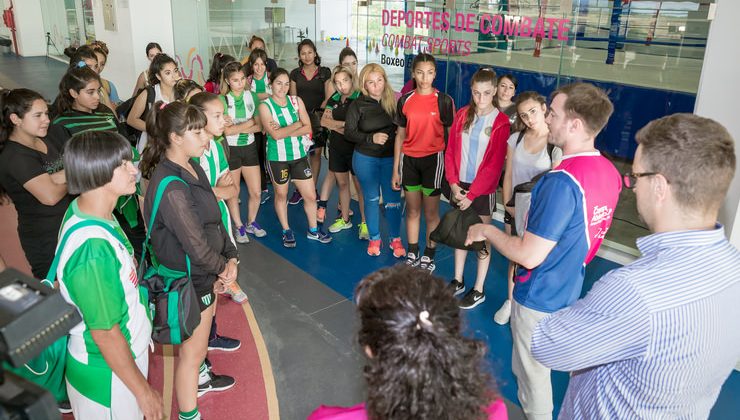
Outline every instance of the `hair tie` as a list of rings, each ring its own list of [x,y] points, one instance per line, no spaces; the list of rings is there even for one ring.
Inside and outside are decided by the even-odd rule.
[[[163,102],[160,106],[159,110],[161,111],[162,110],[167,106],[167,105],[168,104]]]
[[[417,323],[416,328],[420,329],[422,324],[426,327],[432,326],[432,322],[428,319],[430,315],[428,311],[425,310],[420,312],[418,316],[419,320]]]
[[[87,65],[84,60],[79,60],[76,65],[78,68],[82,68],[87,66]]]

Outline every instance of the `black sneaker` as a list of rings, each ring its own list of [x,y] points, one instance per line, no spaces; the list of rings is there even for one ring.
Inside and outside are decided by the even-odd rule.
[[[424,270],[428,270],[430,274],[435,270],[436,266],[434,262],[434,258],[432,258],[426,255],[424,255],[420,258],[419,267],[420,268]]]
[[[225,375],[218,375],[210,372],[211,380],[201,385],[198,385],[198,392],[197,397],[200,397],[204,395],[209,392],[218,392],[227,390],[231,388],[235,385],[235,378]]]
[[[484,302],[485,300],[485,294],[474,289],[471,289],[462,299],[459,305],[459,308],[464,309],[471,309]]]
[[[420,258],[416,253],[412,252],[408,252],[406,256],[406,259],[405,264],[414,267],[418,266],[420,263]]]
[[[71,405],[69,401],[65,401],[61,402],[58,402],[58,411],[62,414],[71,414],[72,412]]]
[[[229,352],[234,351],[240,348],[241,344],[240,340],[219,335],[216,335],[216,338],[209,340],[208,345],[208,351],[216,350]]]
[[[452,279],[450,283],[449,282],[449,287],[453,292],[453,296],[457,296],[465,292],[465,286],[464,281],[460,281],[456,279]]]

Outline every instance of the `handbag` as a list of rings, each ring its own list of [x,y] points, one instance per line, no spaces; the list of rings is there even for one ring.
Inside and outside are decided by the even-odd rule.
[[[430,240],[441,243],[457,249],[462,249],[472,251],[481,251],[486,249],[484,241],[478,241],[466,246],[465,242],[468,230],[472,225],[482,223],[472,206],[465,210],[454,207],[443,216],[438,226],[434,231],[430,233]]]
[[[191,280],[190,258],[185,255],[187,272],[180,271],[171,269],[158,262],[154,254],[149,248],[150,237],[163,193],[170,182],[177,181],[186,184],[184,180],[176,176],[168,176],[163,179],[157,188],[139,265],[139,279],[152,313],[152,339],[156,342],[162,344],[181,344],[191,336],[200,322],[200,309],[197,296]],[[151,264],[147,261],[146,256],[148,249],[151,255]]]

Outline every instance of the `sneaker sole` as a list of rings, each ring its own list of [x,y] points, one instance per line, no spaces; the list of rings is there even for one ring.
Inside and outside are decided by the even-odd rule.
[[[219,388],[215,388],[211,387],[208,388],[203,390],[199,390],[197,394],[197,398],[199,398],[206,394],[210,392],[218,392],[225,391],[231,388],[235,385],[235,382],[228,386]]]
[[[303,201],[302,199],[296,202],[290,202],[289,200],[288,204],[291,205],[296,205]]]
[[[247,231],[247,233],[252,235],[258,238],[261,238],[266,236],[268,234],[264,231],[259,232],[255,232]]]
[[[398,259],[399,259],[406,256],[406,252],[404,248],[403,253],[404,254],[398,254],[396,253],[394,248],[390,245],[389,246],[389,250],[390,248],[393,252],[393,256]]]
[[[469,306],[465,306],[459,305],[460,310],[461,309],[465,309],[467,310],[472,309],[479,305],[485,301],[485,296],[479,300],[475,302],[471,305]]]
[[[343,230],[351,229],[354,226],[351,224],[347,224],[349,225],[344,225],[341,227],[337,229],[332,229],[330,226],[329,231],[331,233],[337,233]]]
[[[457,296],[464,293],[466,290],[466,288],[464,287],[458,290],[457,288],[456,290],[453,295],[453,296]]]
[[[235,239],[237,243],[244,244],[248,243],[250,242],[248,237],[242,238],[243,237],[238,237]]]
[[[296,246],[296,242],[288,243],[283,242],[283,246],[286,248],[295,248]]]
[[[238,346],[233,348],[228,349],[220,347],[212,347],[208,346],[208,351],[213,351],[232,352],[238,350],[241,346],[241,341]]]
[[[307,235],[307,239],[311,240],[316,241],[323,244],[327,244],[331,242],[331,238],[328,238],[328,240],[322,240],[317,237],[314,237]]]

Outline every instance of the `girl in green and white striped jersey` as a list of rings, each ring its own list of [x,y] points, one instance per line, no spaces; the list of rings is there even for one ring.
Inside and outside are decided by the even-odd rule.
[[[224,111],[223,106],[217,95],[207,92],[202,92],[195,95],[190,99],[189,103],[201,109],[208,119],[204,129],[210,138],[209,145],[201,158],[193,158],[204,170],[218,202],[224,226],[229,235],[230,239],[234,242],[230,213],[225,200],[235,198],[239,192],[229,171],[225,147],[222,143],[222,136],[225,126]],[[237,282],[229,284],[225,291],[236,303],[242,303],[247,300],[247,296],[242,290]]]
[[[232,218],[237,228],[236,237],[237,242],[244,243],[249,242],[248,233],[262,238],[267,233],[257,224],[256,219],[259,208],[262,189],[259,162],[259,142],[256,141],[255,134],[262,131],[257,108],[259,100],[256,94],[246,89],[246,71],[239,62],[231,62],[225,66],[222,73],[224,82],[228,87],[227,93],[221,97],[224,105],[227,124],[224,132],[229,148],[228,162],[237,192],[235,197],[227,201]],[[244,178],[248,191],[248,223],[243,224],[238,201],[241,178]]]
[[[269,82],[269,74],[267,70],[267,56],[265,51],[261,49],[256,49],[251,52],[247,61],[245,64],[245,69],[248,73],[248,79],[250,90],[257,95],[260,100],[267,99],[272,93],[272,92]]]
[[[127,139],[111,131],[87,131],[73,137],[65,146],[64,161],[69,192],[81,195],[73,201],[66,213],[60,231],[60,236],[70,235],[57,251],[59,262],[55,273],[63,299],[76,307],[82,316],[82,321],[70,330],[65,374],[71,407],[76,418],[163,418],[163,400],[147,382],[148,357],[151,334],[151,324],[145,299],[139,292],[138,281],[132,246],[112,212],[120,196],[133,194],[136,189],[137,170],[132,161],[132,151]]]
[[[288,181],[292,179],[296,188],[304,198],[304,210],[307,216],[309,229],[306,238],[324,243],[331,242],[331,237],[317,229],[316,212],[316,190],[306,153],[310,143],[311,124],[305,106],[300,98],[287,95],[290,87],[290,81],[286,70],[278,67],[272,75],[271,84],[273,94],[260,104],[260,118],[267,135],[267,151],[268,169],[275,191],[275,209],[283,230],[283,246],[288,247],[296,247],[295,237],[288,223],[287,204]]]

